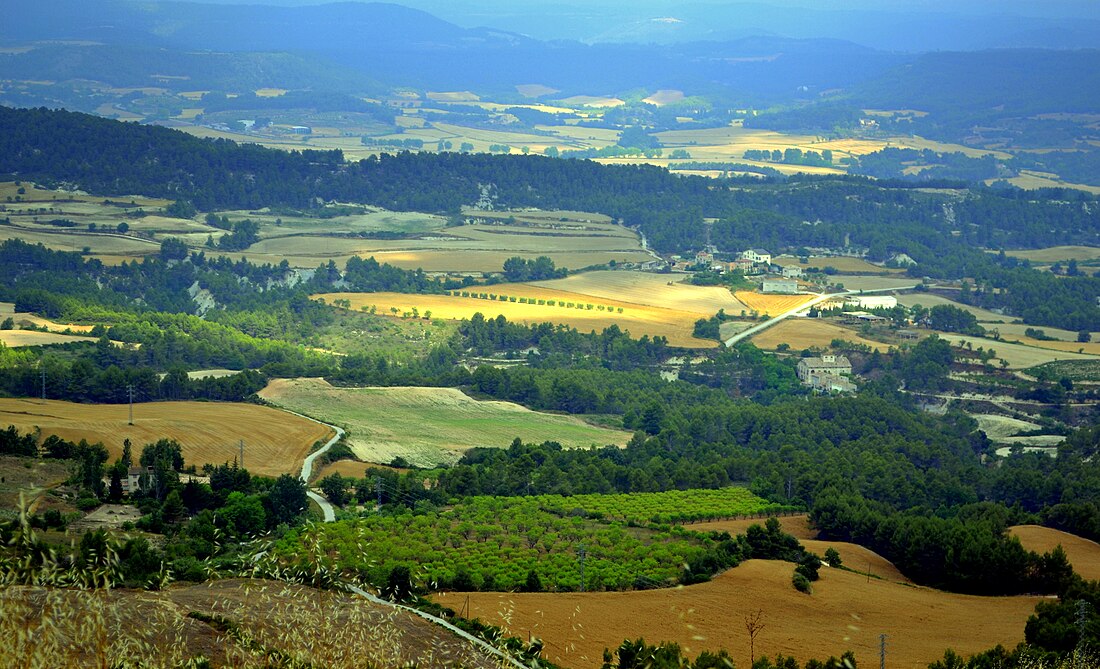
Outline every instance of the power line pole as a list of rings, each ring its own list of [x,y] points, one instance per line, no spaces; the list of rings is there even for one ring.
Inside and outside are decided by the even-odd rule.
[[[580,591],[585,593],[585,569],[586,551],[583,543],[581,544],[578,551],[579,555],[580,581]]]
[[[244,443],[243,439],[239,441],[239,467],[244,470]]]
[[[127,388],[129,399],[129,422],[128,424],[132,426],[134,424],[133,419],[133,412],[134,390],[134,386],[130,383]]]
[[[46,399],[46,371],[44,367],[41,370],[41,398],[44,402]]]
[[[380,509],[382,505],[382,481],[380,477],[376,475],[375,479],[375,485],[377,500],[377,504]]]
[[[880,669],[885,669],[886,665],[886,646],[887,634],[880,634]]]

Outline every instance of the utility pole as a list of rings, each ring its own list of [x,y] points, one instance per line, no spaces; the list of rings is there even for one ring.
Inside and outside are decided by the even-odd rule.
[[[239,467],[244,470],[244,443],[243,439],[239,441]]]
[[[880,634],[880,669],[885,669],[886,665],[886,646],[887,634]]]
[[[580,591],[585,593],[585,569],[586,551],[584,545],[581,544],[578,551],[579,555],[580,581]]]
[[[1077,604],[1077,617],[1076,622],[1078,634],[1077,651],[1083,650],[1085,643],[1085,634],[1089,609],[1091,608],[1086,600],[1079,600]]]
[[[127,389],[129,400],[129,420],[128,424],[132,426],[134,424],[133,419],[133,412],[134,390],[134,386],[131,384],[127,385]]]
[[[46,399],[46,371],[44,367],[40,370],[41,372],[41,398],[44,402]]]
[[[377,500],[377,504],[380,509],[382,505],[382,482],[380,476],[374,477]]]

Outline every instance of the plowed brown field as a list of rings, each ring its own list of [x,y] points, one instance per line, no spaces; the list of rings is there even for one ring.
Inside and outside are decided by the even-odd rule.
[[[9,399],[0,398],[0,426],[14,425],[23,432],[39,427],[43,436],[55,434],[67,440],[101,442],[107,447],[112,460],[121,454],[125,438],[132,440],[135,461],[144,445],[167,437],[181,443],[185,464],[221,464],[239,457],[238,443],[243,439],[245,446],[245,467],[253,473],[273,476],[300,471],[302,463],[315,441],[329,437],[331,430],[319,424],[272,408],[249,404],[201,402],[164,402],[135,404],[134,409],[134,425],[128,425],[128,405],[91,405],[51,400]]]
[[[824,568],[811,596],[800,593],[791,586],[792,564],[783,562],[750,560],[707,583],[682,588],[619,593],[454,593],[437,595],[434,600],[458,610],[468,599],[471,615],[507,628],[512,635],[541,637],[546,643],[545,653],[552,661],[578,669],[599,666],[604,648],[615,648],[625,639],[643,637],[647,642],[676,641],[692,656],[704,650],[728,649],[738,667],[750,667],[744,615],[762,609],[765,627],[755,641],[756,656],[791,655],[802,661],[852,650],[861,664],[873,664],[878,656],[879,634],[889,634],[889,667],[925,667],[951,647],[965,656],[1001,644],[1011,648],[1023,639],[1023,626],[1040,597],[990,598],[951,594],[867,577],[845,571]]]

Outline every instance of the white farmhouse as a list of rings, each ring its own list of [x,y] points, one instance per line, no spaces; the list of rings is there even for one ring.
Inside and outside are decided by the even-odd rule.
[[[756,249],[749,249],[741,253],[741,258],[757,263],[771,263],[772,255],[767,250],[758,248]]]

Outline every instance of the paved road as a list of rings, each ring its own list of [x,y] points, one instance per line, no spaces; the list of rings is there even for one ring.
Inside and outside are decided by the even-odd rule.
[[[460,629],[446,620],[411,607],[395,603],[378,597],[354,585],[348,585],[350,591],[375,603],[406,611],[447,629],[457,635],[465,639],[517,669],[529,669],[528,667],[513,657],[496,648],[488,643]]]
[[[282,408],[276,407],[283,411],[330,428],[337,433],[326,444],[306,457],[301,472],[300,479],[307,484],[312,475],[314,461],[326,452],[344,436],[345,432],[342,428],[328,424],[305,415]],[[307,488],[307,496],[316,502],[323,512],[324,522],[335,522],[335,511],[333,506],[321,495]]]
[[[911,290],[917,286],[916,285],[889,288],[862,290],[847,290],[839,293],[821,294],[808,302],[757,325],[751,327],[731,337],[724,342],[727,347],[731,347],[737,343],[762,331],[802,311],[807,311],[814,306],[832,298],[853,295],[860,295],[872,293],[887,292],[906,290]]]

